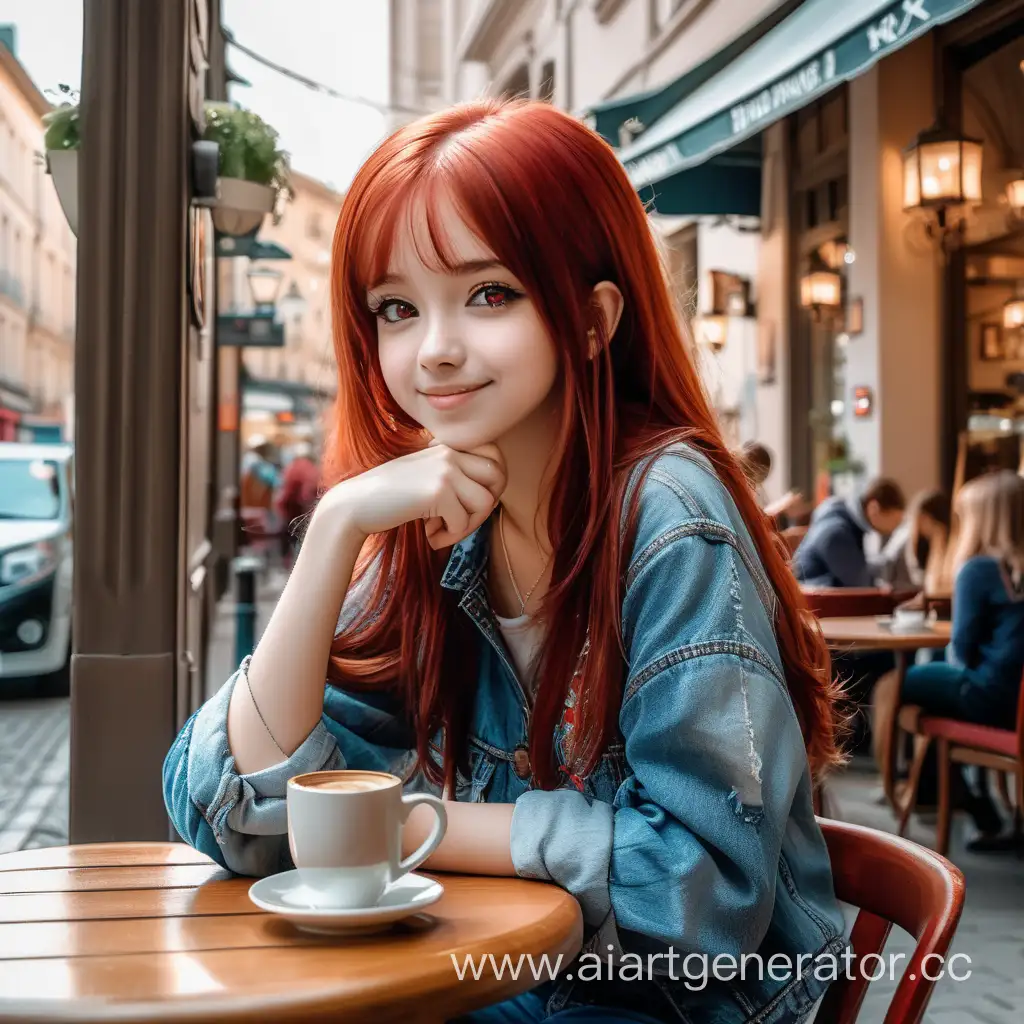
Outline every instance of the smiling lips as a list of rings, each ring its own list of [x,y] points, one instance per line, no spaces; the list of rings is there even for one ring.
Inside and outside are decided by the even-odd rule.
[[[453,387],[438,389],[432,392],[420,391],[434,408],[445,410],[454,408],[467,402],[477,393],[487,386],[489,382],[485,383],[458,388]]]

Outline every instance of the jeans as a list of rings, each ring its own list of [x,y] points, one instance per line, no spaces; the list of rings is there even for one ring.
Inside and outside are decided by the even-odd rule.
[[[459,1018],[450,1024],[536,1024],[542,1022],[554,1024],[619,1024],[665,1024],[663,1020],[638,1011],[616,1007],[584,1006],[569,1007],[545,1017],[545,1001],[532,991],[481,1009]]]

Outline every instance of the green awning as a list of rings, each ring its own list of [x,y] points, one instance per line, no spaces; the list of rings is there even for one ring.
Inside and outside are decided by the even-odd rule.
[[[637,190],[654,185],[660,195],[672,188],[669,179],[726,152],[840,84],[859,75],[882,58],[935,27],[963,14],[982,0],[808,0],[711,79],[680,102],[619,154]]]
[[[675,174],[664,180],[638,188],[639,197],[653,212],[668,216],[744,216],[759,217],[761,213],[762,179],[761,139],[755,138],[742,143],[733,150],[715,157],[703,163]]]
[[[589,108],[586,112],[587,123],[613,147],[621,146],[620,128],[628,122],[634,122],[634,131],[646,130],[685,98],[725,68],[754,42],[764,35],[803,2],[803,0],[776,0],[774,9],[745,28],[735,40],[696,67],[664,86],[606,101]]]

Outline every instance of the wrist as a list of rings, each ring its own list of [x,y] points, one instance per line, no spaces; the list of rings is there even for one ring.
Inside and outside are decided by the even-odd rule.
[[[336,487],[319,502],[310,520],[308,532],[315,532],[329,543],[340,543],[360,549],[368,537],[367,533],[359,527],[349,503],[344,500],[340,487]]]

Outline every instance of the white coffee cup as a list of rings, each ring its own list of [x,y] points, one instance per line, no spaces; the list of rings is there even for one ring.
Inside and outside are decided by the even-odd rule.
[[[897,608],[894,612],[893,619],[893,630],[912,632],[924,629],[928,623],[925,610],[909,609],[901,609]]]
[[[347,909],[374,907],[389,885],[424,862],[438,847],[446,831],[447,819],[443,801],[429,794],[403,794],[401,780],[395,775],[375,771],[343,770],[307,773],[288,780],[287,799],[289,848],[303,888],[325,906]],[[414,805],[428,803],[438,816],[430,835],[413,854],[401,860],[401,832]]]

